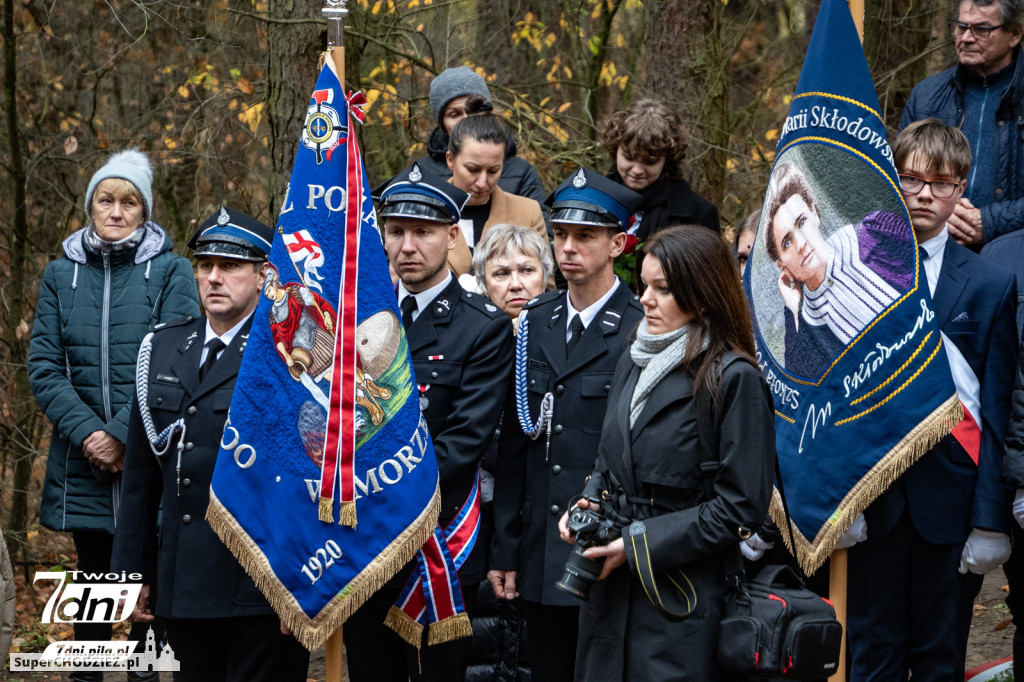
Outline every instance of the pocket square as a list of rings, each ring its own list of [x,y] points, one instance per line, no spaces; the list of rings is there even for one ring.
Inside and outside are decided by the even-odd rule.
[[[950,321],[955,322],[966,322],[971,321],[970,316],[965,312],[961,312],[955,317]]]

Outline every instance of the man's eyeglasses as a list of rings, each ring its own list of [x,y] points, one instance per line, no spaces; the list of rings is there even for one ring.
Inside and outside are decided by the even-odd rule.
[[[991,26],[982,24],[968,24],[957,21],[951,21],[949,24],[949,29],[952,36],[956,38],[960,38],[969,30],[976,39],[984,40],[988,38],[993,31],[1004,28],[1005,24],[1000,24],[995,26]]]
[[[932,195],[938,198],[948,198],[953,195],[960,183],[958,182],[938,180],[926,180],[917,176],[900,174],[899,179],[904,192],[911,194],[918,194],[926,185],[930,186]]]

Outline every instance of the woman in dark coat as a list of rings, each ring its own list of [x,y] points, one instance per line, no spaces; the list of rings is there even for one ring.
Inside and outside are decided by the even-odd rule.
[[[29,350],[28,369],[33,395],[53,426],[40,509],[40,523],[49,529],[72,532],[80,572],[108,573],[110,566],[130,403],[134,393],[136,357],[143,337],[157,324],[199,313],[198,295],[191,266],[186,259],[173,253],[171,239],[152,219],[152,169],[146,156],[132,150],[113,155],[91,178],[84,205],[90,224],[63,240],[63,257],[48,263],[43,276]],[[110,624],[74,623],[76,640],[110,639]],[[72,672],[72,680],[100,680],[101,672]],[[128,679],[141,679],[142,673],[131,672]]]
[[[660,231],[647,245],[641,268],[645,317],[637,331],[637,338],[618,365],[612,383],[595,470],[577,507],[606,506],[623,518],[622,536],[603,546],[587,548],[583,556],[604,561],[601,572],[581,610],[576,680],[691,680],[695,682],[725,679],[716,661],[717,635],[726,584],[723,562],[767,517],[774,468],[775,444],[772,398],[754,360],[753,338],[746,306],[728,247],[716,234],[693,225]],[[668,610],[685,613],[688,600],[665,578],[668,570],[679,585],[690,584],[697,598],[688,617],[676,623],[664,618],[649,598],[640,575],[653,576]],[[713,449],[717,441],[717,452],[706,456],[711,485],[702,478],[702,448]],[[560,525],[563,539],[572,543],[564,515]]]
[[[612,116],[604,132],[602,144],[613,160],[613,167],[607,176],[643,196],[629,230],[642,244],[666,226],[683,224],[702,225],[720,234],[721,228],[718,210],[713,204],[693,191],[680,173],[686,147],[681,118],[661,101],[644,98]]]

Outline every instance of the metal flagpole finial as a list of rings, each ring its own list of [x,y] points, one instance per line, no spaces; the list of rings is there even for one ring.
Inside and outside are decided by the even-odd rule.
[[[343,19],[348,13],[346,6],[348,0],[325,0],[325,5],[322,12],[326,19],[328,24],[328,50],[334,47],[344,45],[343,32]]]

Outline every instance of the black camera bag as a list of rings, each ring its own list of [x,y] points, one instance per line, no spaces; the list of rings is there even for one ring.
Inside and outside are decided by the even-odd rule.
[[[789,566],[771,565],[765,567],[753,581],[744,582],[727,594],[719,630],[718,659],[724,669],[751,677],[803,680],[825,678],[837,671],[843,628],[836,619],[834,609],[828,601],[807,589]]]
[[[746,581],[739,546],[725,553],[723,568],[731,586],[725,597],[722,620],[719,625],[718,662],[725,670],[755,678],[806,680],[827,678],[837,671],[843,633],[831,603],[805,587],[802,581],[789,566],[771,565],[765,566],[754,581]],[[718,456],[720,426],[713,408],[706,401],[698,401],[698,435],[702,460],[700,470],[707,500],[715,498],[713,480],[721,466]],[[777,459],[775,465],[776,480],[792,538],[793,533]],[[741,357],[727,352],[723,358],[723,369]]]

